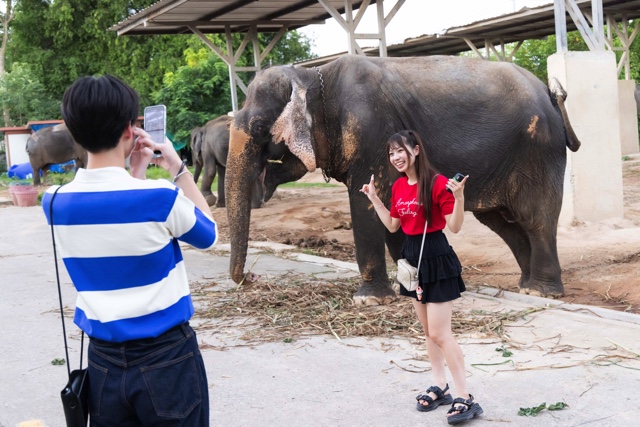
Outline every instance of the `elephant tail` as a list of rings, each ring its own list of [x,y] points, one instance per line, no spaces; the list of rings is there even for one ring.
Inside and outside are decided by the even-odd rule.
[[[572,127],[564,103],[567,97],[567,93],[557,78],[553,78],[553,90],[549,87],[549,94],[551,101],[554,106],[562,115],[565,132],[565,141],[567,146],[572,152],[576,152],[580,148],[581,144]]]

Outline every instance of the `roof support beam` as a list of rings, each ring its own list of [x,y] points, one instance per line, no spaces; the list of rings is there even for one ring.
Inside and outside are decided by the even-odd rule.
[[[640,25],[637,25],[630,33],[628,23],[628,19],[624,13],[623,15],[620,24],[616,21],[614,17],[610,15],[606,15],[607,33],[605,42],[609,50],[618,51],[622,51],[623,53],[618,63],[617,68],[618,77],[621,73],[624,66],[625,72],[625,80],[630,80],[630,48],[640,29]],[[612,30],[615,32],[622,46],[618,47],[613,44]],[[618,28],[621,24],[622,29]]]
[[[504,42],[504,39],[499,39],[499,43],[500,51],[497,50],[491,38],[485,38],[484,42],[485,44],[485,54],[482,53],[469,38],[465,37],[463,39],[476,55],[485,60],[491,60],[491,51],[500,62],[512,62],[515,54],[524,41],[519,41],[512,48],[510,52],[507,52],[507,43]]]
[[[557,48],[557,52],[566,52],[568,49],[567,45],[566,26],[566,16],[565,11],[569,14],[585,42],[591,51],[601,51],[605,50],[605,42],[603,22],[603,11],[602,0],[591,0],[592,24],[592,28],[588,23],[585,15],[574,0],[554,0],[554,9],[556,30]]]
[[[233,48],[233,37],[231,25],[225,25],[226,53],[209,39],[195,26],[189,25],[188,28],[197,36],[217,55],[227,64],[229,71],[229,77],[231,89],[232,110],[237,112],[239,108],[238,87],[246,96],[247,90],[247,86],[237,72],[256,72],[261,70],[261,64],[276,44],[288,30],[287,26],[281,27],[267,47],[261,53],[258,38],[257,25],[251,25],[248,29],[243,40],[234,54]],[[237,63],[250,41],[253,47],[254,65],[249,67],[237,67]]]
[[[337,9],[327,0],[317,0],[345,31],[348,37],[348,53],[364,55],[364,53],[357,41],[360,40],[370,39],[379,40],[379,57],[387,57],[386,32],[386,27],[406,0],[398,0],[385,18],[384,12],[384,0],[376,0],[376,6],[378,29],[377,33],[356,33],[356,30],[364,14],[371,3],[371,0],[363,0],[360,4],[358,11],[355,17],[353,15],[353,6],[354,0],[344,0],[345,4],[344,11],[345,17],[343,17]]]

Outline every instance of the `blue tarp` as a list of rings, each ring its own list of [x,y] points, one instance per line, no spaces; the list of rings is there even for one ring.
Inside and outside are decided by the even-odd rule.
[[[12,165],[7,174],[9,178],[29,179],[33,178],[33,172],[31,164],[28,162],[20,164]],[[65,163],[58,164],[54,164],[49,166],[49,171],[53,173],[66,173],[70,169],[75,169],[75,160],[70,161]],[[42,171],[40,171],[40,175],[42,176]]]
[[[16,164],[11,166],[7,174],[9,178],[29,179],[33,178],[33,172],[31,164],[27,162],[28,163]]]
[[[31,124],[29,127],[34,131],[32,132],[36,132],[39,130],[47,127],[54,126],[58,125],[60,123],[47,123],[45,124]]]

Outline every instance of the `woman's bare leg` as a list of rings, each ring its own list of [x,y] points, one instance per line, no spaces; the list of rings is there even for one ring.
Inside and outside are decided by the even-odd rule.
[[[451,373],[456,392],[456,396],[466,399],[470,398],[467,388],[466,379],[466,375],[463,352],[452,332],[451,322],[453,305],[453,301],[441,303],[427,303],[426,313],[429,333],[428,334],[433,343],[439,348]]]
[[[429,333],[430,327],[428,321],[427,305],[423,304],[419,301],[413,300],[412,302],[418,318],[423,328],[425,334],[427,353],[431,364],[435,385],[444,390],[447,383],[445,371],[445,358],[441,350],[435,342],[430,338]],[[419,400],[420,404],[428,407],[428,401]],[[433,393],[429,393],[428,395],[435,399],[438,397]]]

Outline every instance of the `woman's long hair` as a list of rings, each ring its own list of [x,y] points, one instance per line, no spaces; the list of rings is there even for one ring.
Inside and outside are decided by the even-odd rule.
[[[432,167],[428,159],[426,147],[422,139],[417,132],[410,130],[403,130],[392,135],[387,142],[387,154],[391,148],[402,147],[406,152],[409,157],[413,151],[413,147],[419,146],[419,152],[415,159],[415,167],[417,176],[418,186],[417,202],[422,203],[425,210],[425,216],[428,222],[431,222],[431,212],[432,198],[431,196],[435,179],[438,174],[437,170]],[[403,173],[401,175],[407,175]]]

